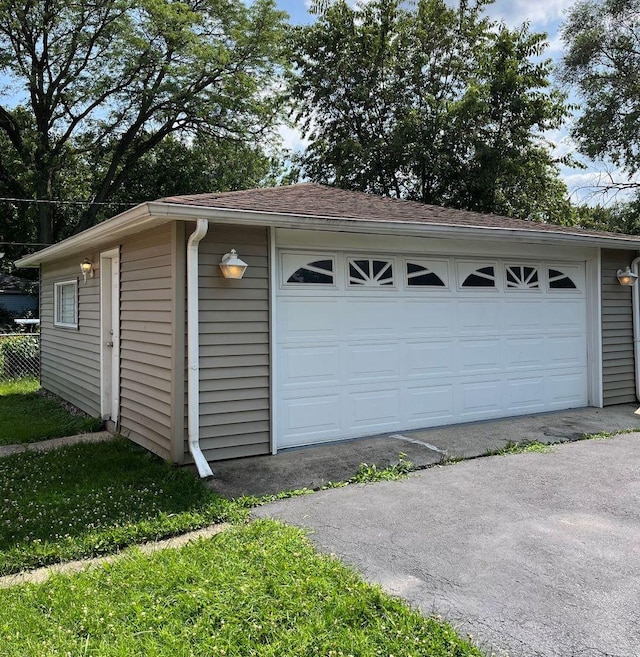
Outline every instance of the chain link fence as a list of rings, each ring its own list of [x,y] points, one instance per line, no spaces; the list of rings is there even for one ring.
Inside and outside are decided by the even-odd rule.
[[[40,334],[10,333],[8,334],[0,334],[0,381],[8,381],[30,377],[38,378],[40,371]]]

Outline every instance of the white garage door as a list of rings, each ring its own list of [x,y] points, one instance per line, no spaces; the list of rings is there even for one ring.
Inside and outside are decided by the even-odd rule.
[[[411,257],[282,251],[279,255],[280,279],[276,312],[276,429],[279,448],[403,430],[583,406],[587,405],[586,305],[584,265],[575,263]]]

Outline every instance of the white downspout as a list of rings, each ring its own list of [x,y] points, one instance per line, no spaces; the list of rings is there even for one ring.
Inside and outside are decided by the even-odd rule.
[[[640,293],[638,279],[636,281],[632,287],[632,303],[633,321],[635,380],[636,396],[640,402],[640,318],[639,314],[640,306]],[[640,262],[640,257],[633,259],[631,266],[632,272],[638,275],[638,265]]]
[[[210,477],[214,474],[201,450],[199,439],[199,336],[198,249],[199,243],[208,232],[208,221],[204,219],[198,219],[196,228],[189,238],[187,246],[187,333],[188,355],[188,441],[189,449],[201,478]]]

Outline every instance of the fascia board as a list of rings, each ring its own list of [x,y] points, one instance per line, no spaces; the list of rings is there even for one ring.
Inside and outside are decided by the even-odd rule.
[[[420,223],[367,220],[253,211],[174,204],[156,201],[141,204],[125,212],[65,240],[15,261],[16,268],[38,267],[42,263],[62,258],[87,248],[92,248],[170,221],[193,221],[202,218],[216,223],[314,230],[338,231],[384,235],[395,235],[415,237],[452,238],[467,238],[481,240],[507,239],[514,242],[538,244],[559,244],[640,250],[640,240],[631,240],[625,236],[617,237],[582,235],[578,233],[551,233],[546,231],[526,230],[496,227],[477,227],[432,223],[424,224]]]
[[[262,212],[152,202],[148,204],[151,214],[178,220],[194,221],[198,218],[203,218],[223,224],[270,226],[281,228],[357,232],[369,234],[415,236],[441,238],[470,238],[484,240],[507,239],[511,241],[539,244],[560,244],[640,250],[640,239],[633,240],[625,236],[616,237],[585,235],[578,233],[563,233],[495,227],[472,227],[468,226],[432,223],[424,224],[420,223],[368,220]]]
[[[37,267],[44,262],[48,262],[58,259],[85,249],[93,249],[107,243],[116,241],[123,236],[136,233],[155,225],[166,223],[169,219],[155,217],[149,214],[148,204],[144,203],[69,238],[15,261],[15,266],[20,268]]]

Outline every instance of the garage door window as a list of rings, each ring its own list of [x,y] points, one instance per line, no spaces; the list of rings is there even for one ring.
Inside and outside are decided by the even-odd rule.
[[[335,257],[318,254],[305,254],[283,253],[282,258],[283,276],[282,280],[284,285],[289,286],[307,285],[324,286],[334,286],[335,282]]]
[[[425,266],[415,263],[407,262],[406,266],[407,282],[407,286],[428,287],[446,287],[446,285],[442,278]]]
[[[364,286],[369,287],[394,286],[393,265],[391,261],[378,259],[368,259],[354,258],[348,260],[348,278],[349,286]]]
[[[510,265],[505,267],[505,274],[506,288],[516,290],[529,290],[540,289],[538,268],[531,266],[522,266]]]
[[[462,284],[462,288],[496,288],[496,283],[495,268],[492,266],[480,267],[474,272],[466,276]]]
[[[298,269],[287,279],[287,283],[312,284],[333,284],[333,262],[330,260],[313,261],[305,266]]]
[[[549,268],[548,272],[549,288],[552,289],[564,289],[566,290],[571,289],[575,290],[577,287],[574,281],[567,275],[563,272],[559,270]]]

